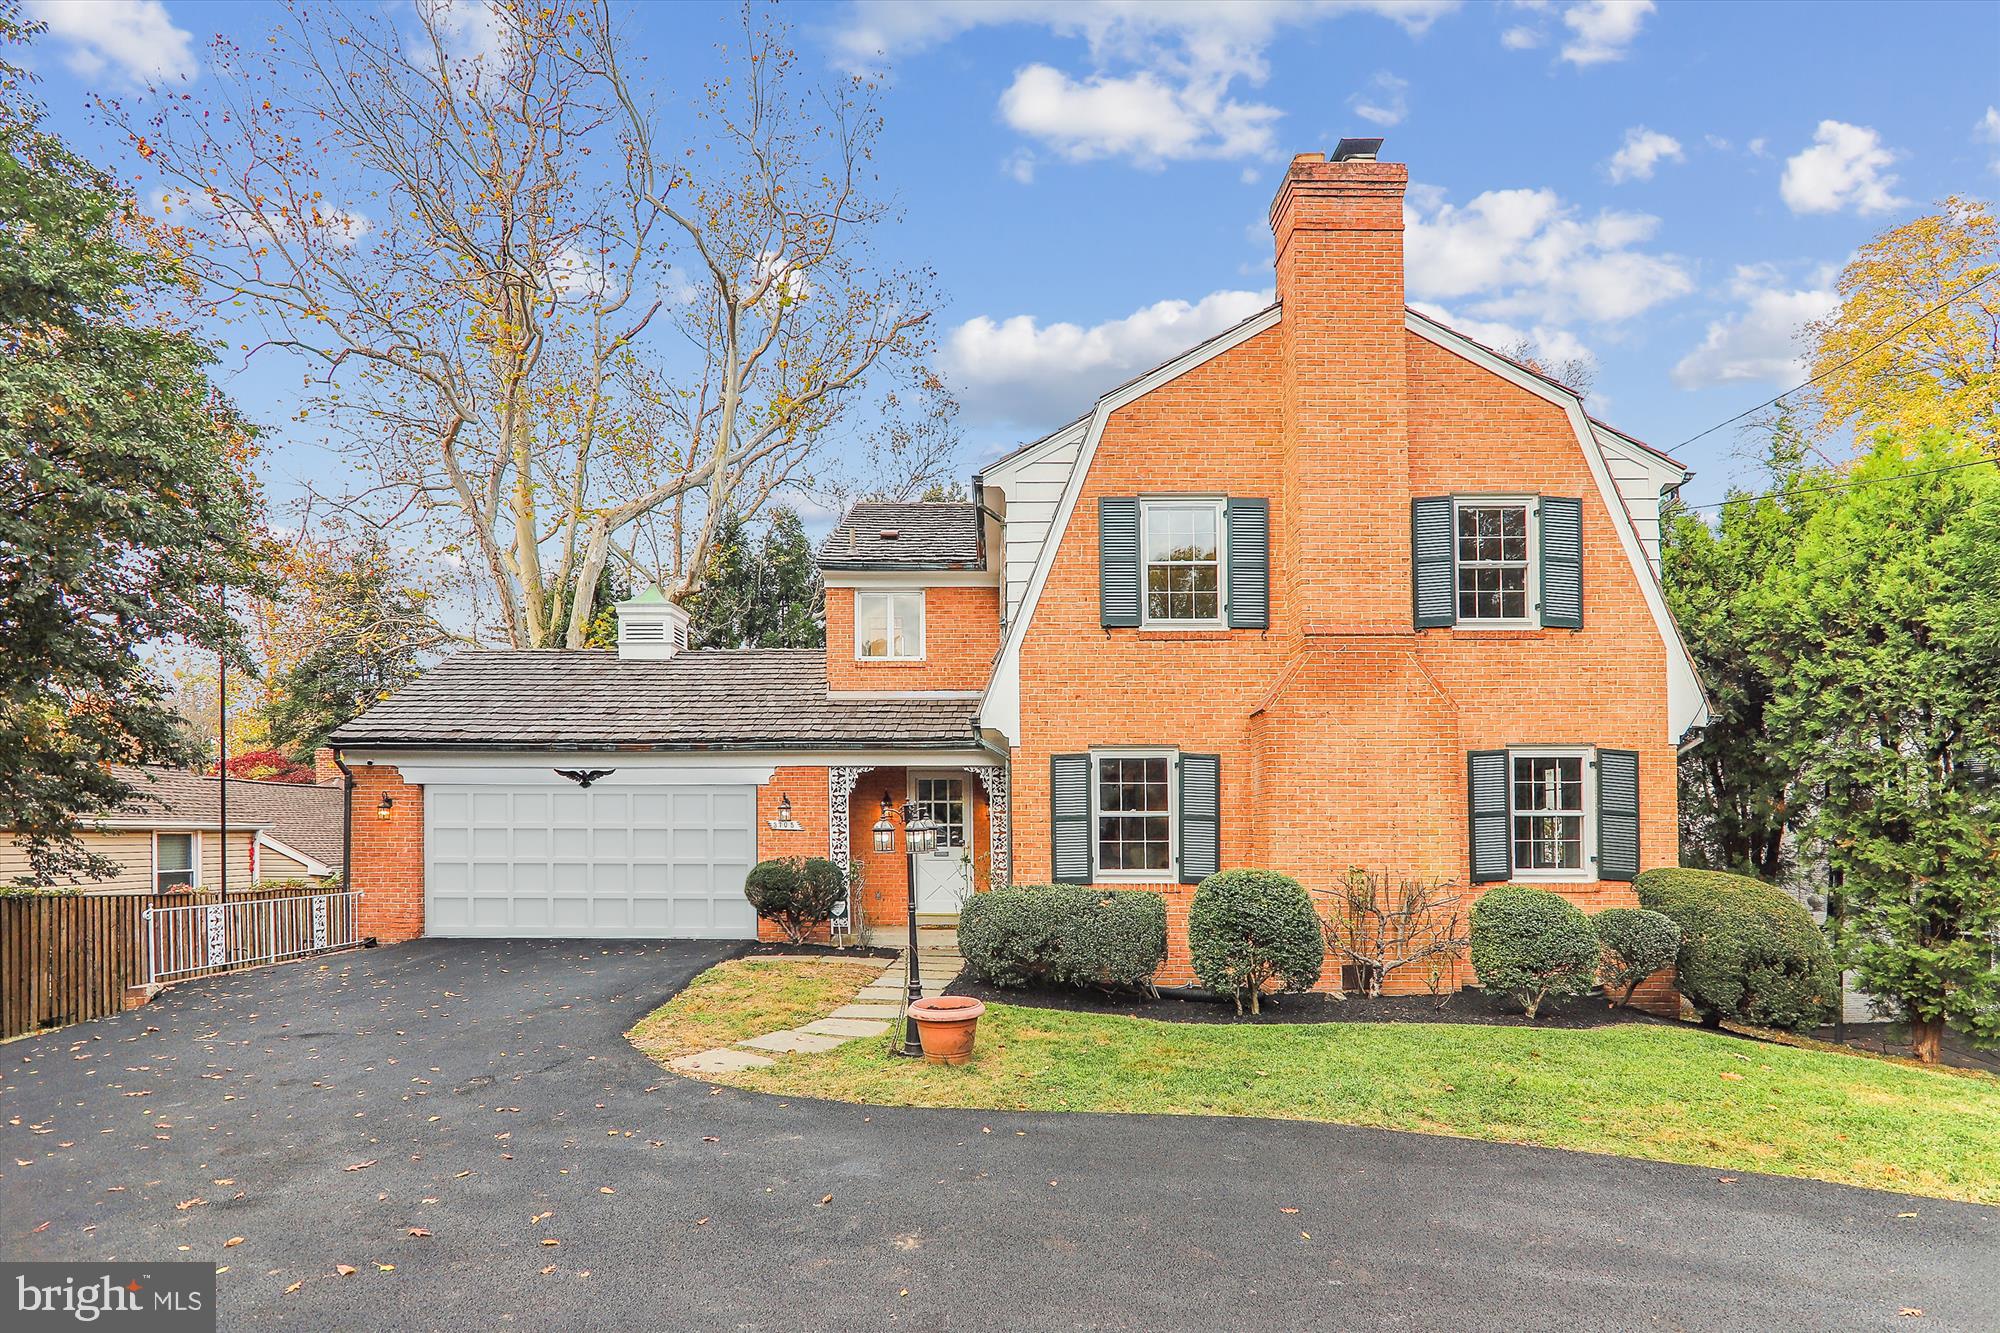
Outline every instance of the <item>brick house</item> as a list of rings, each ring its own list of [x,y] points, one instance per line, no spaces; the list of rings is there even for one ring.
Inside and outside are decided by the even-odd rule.
[[[355,778],[354,875],[375,933],[750,935],[756,927],[739,890],[747,866],[768,855],[827,854],[860,868],[853,910],[865,928],[906,922],[905,859],[872,850],[881,809],[912,799],[945,830],[937,853],[917,863],[918,912],[948,922],[964,894],[994,883],[1062,880],[1161,892],[1173,924],[1165,982],[1189,980],[1181,925],[1196,882],[1219,867],[1270,866],[1323,889],[1355,865],[1482,886],[1508,879],[1546,884],[1590,909],[1631,902],[1634,874],[1676,860],[1675,758],[1707,719],[1705,698],[1658,586],[1658,507],[1690,474],[1671,458],[1587,416],[1574,392],[1405,307],[1402,242],[1405,169],[1348,140],[1340,153],[1295,158],[1272,208],[1278,299],[1270,308],[1100,398],[1090,413],[984,468],[969,504],[857,505],[822,544],[827,649],[686,651],[684,614],[656,597],[624,604],[618,653],[462,653],[334,737]]]

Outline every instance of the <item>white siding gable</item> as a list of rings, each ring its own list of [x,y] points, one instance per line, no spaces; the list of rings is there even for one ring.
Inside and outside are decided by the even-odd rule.
[[[1592,434],[1632,521],[1635,533],[1655,575],[1660,574],[1660,514],[1663,495],[1686,481],[1691,474],[1660,457],[1608,431],[1593,426]]]
[[[1089,422],[1085,417],[1020,454],[989,469],[982,477],[984,491],[1004,497],[1005,514],[1002,568],[1005,623],[1013,621],[1023,601],[1033,571],[1077,461]]]

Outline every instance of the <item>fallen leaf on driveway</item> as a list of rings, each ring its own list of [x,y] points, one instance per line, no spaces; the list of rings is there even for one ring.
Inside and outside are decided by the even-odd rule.
[[[540,1244],[545,1247],[555,1247],[560,1245],[560,1241],[555,1238],[542,1238]]]
[[[1899,1310],[1899,1315],[1905,1317],[1921,1317],[1924,1313],[1921,1308],[1913,1307],[1904,1307]]]
[[[615,1189],[606,1185],[605,1187],[600,1187],[599,1192],[606,1195],[612,1195],[616,1193]]]
[[[550,1265],[542,1268],[538,1271],[543,1275],[553,1274],[556,1270],[556,1265]]]
[[[383,1264],[378,1262],[375,1266],[382,1272],[386,1273],[395,1271],[395,1264]]]
[[[1311,1238],[1310,1233],[1301,1230],[1300,1234],[1303,1239],[1310,1240]]]
[[[346,1166],[344,1170],[348,1172],[354,1172],[373,1167],[378,1164],[379,1159],[371,1159]]]
[[[1280,1212],[1289,1215],[1294,1215],[1298,1213],[1299,1209],[1295,1207],[1281,1207]]]
[[[335,1264],[335,1270],[336,1274],[342,1277],[349,1277],[354,1275],[358,1270],[355,1266],[344,1264]]]
[[[198,1196],[181,1202],[175,1205],[177,1210],[186,1212],[194,1207],[206,1204],[206,1199]]]
[[[541,1221],[553,1216],[553,1211],[545,1211],[534,1215],[531,1219],[531,1225],[537,1224]]]
[[[719,1142],[719,1138],[716,1136],[703,1136],[702,1141],[708,1143],[715,1143]]]
[[[236,1236],[228,1239],[224,1242],[224,1248],[232,1248],[244,1243],[245,1238],[241,1236]]]
[[[433,1236],[432,1230],[420,1227],[411,1227],[407,1229],[407,1235],[411,1237],[426,1238]]]
[[[1919,1216],[1918,1212],[1904,1212],[1896,1215],[1900,1219],[1911,1219]]]
[[[827,1194],[820,1199],[817,1206],[824,1206],[832,1201],[834,1196],[831,1194]]]
[[[232,1186],[236,1183],[234,1178],[217,1178],[212,1180],[213,1184],[220,1187],[227,1187]]]
[[[285,1294],[294,1294],[301,1290],[304,1284],[303,1279],[292,1284],[285,1289]]]
[[[1720,1183],[1728,1184],[1732,1183],[1736,1183],[1738,1178],[1733,1176],[1723,1176],[1718,1178]]]
[[[495,1113],[519,1113],[521,1108],[514,1106],[495,1107]]]
[[[707,1225],[710,1220],[709,1216],[704,1216],[695,1220],[695,1225],[700,1226]]]

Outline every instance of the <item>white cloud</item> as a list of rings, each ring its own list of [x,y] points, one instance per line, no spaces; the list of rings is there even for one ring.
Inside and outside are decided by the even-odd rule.
[[[1515,26],[1507,29],[1502,33],[1501,42],[1504,48],[1511,50],[1526,50],[1535,48],[1541,45],[1545,39],[1543,34],[1535,28],[1526,26]]]
[[[923,4],[895,0],[856,0],[833,39],[838,54],[853,69],[878,70],[888,61],[986,26],[1032,25],[1087,44],[1090,70],[1072,73],[1039,61],[1022,67],[1000,101],[1005,121],[1072,161],[1121,156],[1150,167],[1174,159],[1259,157],[1270,154],[1278,107],[1237,95],[1236,84],[1261,85],[1269,76],[1268,48],[1282,30],[1345,14],[1374,14],[1419,34],[1458,0],[1310,0],[1306,3],[1248,0],[1231,3],[1172,3],[1167,0],[1121,0],[1117,3],[1079,4],[1069,0],[976,0]]]
[[[1413,300],[1469,300],[1471,316],[1485,320],[1534,321],[1553,326],[1618,323],[1693,290],[1685,265],[1676,257],[1636,249],[1657,231],[1658,219],[1645,214],[1605,210],[1587,218],[1548,188],[1486,191],[1462,206],[1450,204],[1435,187],[1411,187],[1405,207],[1407,288]]]
[[[1685,157],[1681,143],[1671,136],[1640,126],[1627,129],[1623,143],[1606,164],[1609,178],[1614,184],[1631,180],[1651,180],[1660,161],[1684,161]]]
[[[1066,322],[1043,324],[1028,314],[999,319],[979,315],[950,331],[943,350],[944,373],[959,397],[969,421],[985,423],[1010,422],[1032,427],[1052,426],[1085,410],[1099,394],[1203,341],[1270,304],[1274,293],[1268,290],[1218,290],[1196,302],[1165,299],[1126,316],[1088,327]]]
[[[1562,58],[1576,65],[1585,66],[1623,59],[1647,16],[1655,10],[1654,0],[1583,0],[1562,11],[1562,21],[1571,34],[1561,49]]]
[[[1383,70],[1374,75],[1365,88],[1349,97],[1348,104],[1357,115],[1373,124],[1383,127],[1393,127],[1405,119],[1408,113],[1407,100],[1408,81]]]
[[[1863,215],[1887,211],[1907,202],[1892,193],[1898,177],[1888,169],[1898,155],[1884,146],[1876,130],[1828,119],[1819,122],[1813,144],[1787,160],[1781,183],[1781,195],[1794,213],[1830,213],[1850,208]]]
[[[1827,282],[1831,274],[1818,274],[1814,283],[1802,288],[1788,287],[1769,266],[1740,266],[1731,284],[1731,294],[1743,303],[1741,310],[1709,323],[1702,341],[1673,367],[1672,379],[1679,388],[1694,389],[1741,382],[1794,383],[1804,379],[1805,363],[1800,335],[1803,326],[1832,312],[1839,300]]]
[[[27,0],[26,16],[47,23],[50,35],[63,44],[65,65],[82,80],[94,80],[108,75],[120,87],[139,89],[151,83],[193,79],[199,71],[191,33],[175,25],[161,0]]]
[[[1035,176],[1036,159],[1032,152],[1022,148],[1010,155],[1003,164],[1003,168],[1012,179],[1023,185],[1032,184]]]
[[[1502,321],[1485,320],[1455,314],[1447,308],[1428,302],[1412,302],[1414,309],[1496,351],[1506,352],[1525,341],[1533,344],[1544,364],[1555,365],[1574,360],[1596,362],[1595,353],[1570,330],[1546,324],[1537,324],[1525,327]]]
[[[1000,100],[1001,115],[1011,127],[1045,143],[1069,160],[1081,161],[1110,156],[1127,157],[1142,166],[1156,166],[1169,159],[1258,155],[1270,150],[1273,124],[1281,113],[1276,108],[1217,97],[1205,88],[1172,86],[1146,71],[1125,78],[1098,74],[1080,82],[1047,65],[1035,64],[1021,69]]]
[[[2000,108],[1989,105],[1983,116],[1973,127],[1973,136],[1976,140],[2000,145]],[[1996,154],[1990,165],[1995,174],[2000,174],[2000,154]]]

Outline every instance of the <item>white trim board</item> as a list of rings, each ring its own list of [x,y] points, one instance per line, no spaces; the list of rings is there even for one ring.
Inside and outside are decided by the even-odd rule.
[[[864,766],[869,767],[990,767],[999,761],[990,750],[966,747],[929,750],[890,750],[680,752],[599,750],[419,751],[346,752],[349,764],[358,771],[368,767],[393,767],[411,785],[536,785],[554,789],[574,785],[554,773],[554,768],[616,770],[615,776],[600,780],[607,786],[770,784],[778,767]]]
[[[272,852],[297,862],[304,868],[306,875],[314,877],[326,877],[334,873],[332,867],[276,838],[260,832],[255,840],[262,850]],[[258,878],[265,878],[260,858]]]
[[[865,590],[905,590],[918,591],[933,587],[998,587],[1001,581],[1000,572],[990,569],[935,569],[913,567],[905,569],[887,569],[865,570],[841,569],[825,571],[822,575],[823,587]]]
[[[992,677],[986,689],[979,716],[981,727],[999,732],[1013,745],[1020,738],[1019,662],[1021,647],[1047,582],[1053,558],[1073,518],[1075,508],[1110,414],[1279,324],[1280,307],[1275,305],[1101,398],[1090,415],[1081,448],[1046,536],[1043,540],[1020,609],[1009,624]],[[1068,428],[1045,442],[1051,445],[1071,438]]]

